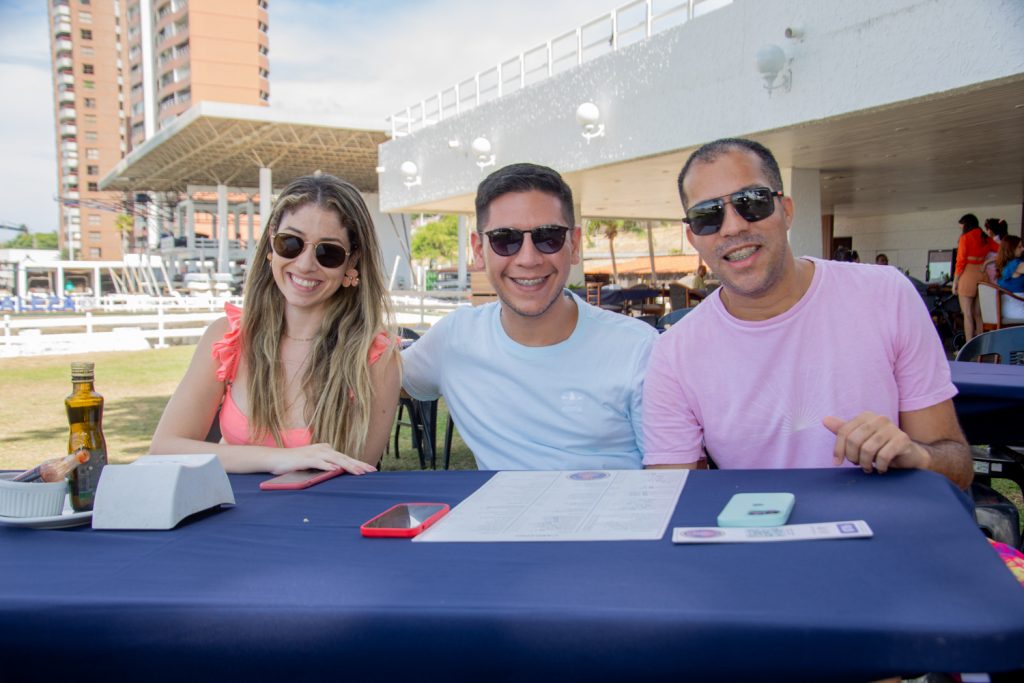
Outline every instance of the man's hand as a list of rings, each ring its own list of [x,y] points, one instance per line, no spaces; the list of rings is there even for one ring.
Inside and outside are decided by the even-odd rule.
[[[867,411],[848,421],[832,416],[826,416],[823,420],[824,426],[836,435],[833,459],[834,465],[840,465],[844,459],[860,466],[866,473],[874,469],[883,474],[891,467],[931,469],[931,454],[903,431],[887,417]]]

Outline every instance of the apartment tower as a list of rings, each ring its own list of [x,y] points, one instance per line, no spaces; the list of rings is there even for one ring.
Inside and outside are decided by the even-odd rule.
[[[118,260],[138,236],[134,216],[146,216],[149,197],[99,191],[98,181],[135,148],[160,131],[195,102],[212,101],[266,106],[269,102],[268,0],[49,0],[49,12],[57,149],[60,243],[71,259]]]

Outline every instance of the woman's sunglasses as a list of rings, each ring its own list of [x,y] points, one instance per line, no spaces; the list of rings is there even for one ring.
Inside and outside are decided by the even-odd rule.
[[[333,269],[342,266],[348,258],[348,253],[345,248],[338,244],[330,242],[308,243],[297,235],[285,233],[278,233],[273,237],[272,246],[274,253],[283,258],[293,259],[299,256],[310,243],[313,247],[316,260],[324,268]]]
[[[534,247],[540,252],[546,254],[555,254],[563,247],[569,228],[564,226],[552,225],[542,225],[529,230],[522,230],[511,228],[499,228],[482,233],[487,237],[492,250],[499,256],[508,257],[516,254],[522,246],[526,234],[530,234]]]
[[[732,204],[736,212],[747,222],[758,222],[771,216],[775,210],[775,198],[784,196],[783,192],[764,187],[757,187],[740,190],[732,194],[698,203],[687,210],[683,221],[689,225],[694,234],[701,236],[712,235],[720,230],[725,219],[725,204]]]

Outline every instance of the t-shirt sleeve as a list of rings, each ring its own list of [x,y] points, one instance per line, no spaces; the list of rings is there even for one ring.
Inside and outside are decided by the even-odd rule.
[[[667,465],[693,463],[703,457],[703,429],[696,415],[696,409],[684,386],[683,378],[678,371],[683,360],[684,335],[666,333],[657,339],[652,350],[643,388],[643,465]]]
[[[632,426],[636,443],[640,453],[644,453],[643,428],[643,387],[653,345],[657,338],[657,334],[652,334],[645,337],[637,347],[634,358],[634,367],[628,402],[629,418]]]
[[[896,341],[894,371],[899,394],[899,412],[906,412],[928,408],[955,396],[957,391],[951,380],[950,367],[939,336],[922,299],[908,279],[898,275],[896,290],[897,313],[895,337]]]
[[[437,322],[423,335],[402,352],[403,375],[402,384],[404,390],[417,400],[435,400],[442,395],[441,381],[445,353],[447,349],[447,336],[452,326],[456,313],[451,313]]]
[[[400,338],[391,336],[387,332],[381,331],[374,339],[371,345],[368,355],[368,364],[371,366],[377,362],[391,346],[397,346],[400,342]]]

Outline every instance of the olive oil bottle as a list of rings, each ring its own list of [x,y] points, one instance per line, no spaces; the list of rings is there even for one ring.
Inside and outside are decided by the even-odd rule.
[[[95,494],[102,469],[107,463],[107,451],[102,429],[102,419],[104,398],[94,390],[94,362],[76,362],[71,364],[73,391],[65,400],[70,429],[68,448],[68,453],[87,452],[89,458],[71,473],[69,486],[72,506],[75,511],[85,511],[93,508]]]

